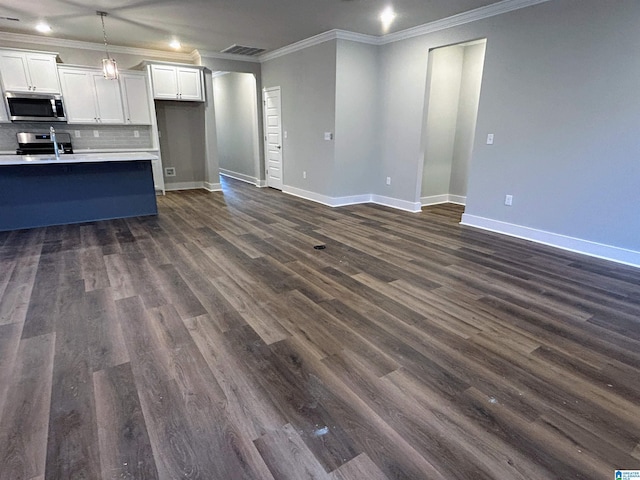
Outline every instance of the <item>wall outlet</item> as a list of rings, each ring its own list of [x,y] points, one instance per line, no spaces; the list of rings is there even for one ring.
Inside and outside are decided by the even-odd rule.
[[[329,141],[333,139],[333,134],[330,132],[324,132],[324,140]]]
[[[386,185],[391,185],[391,177],[386,177]]]
[[[505,205],[508,206],[512,206],[513,200],[513,195],[511,195],[507,194],[505,197]]]
[[[75,138],[79,138],[81,137],[81,133],[80,130],[75,130],[74,133]]]
[[[93,136],[97,138],[100,136],[98,135],[100,135],[98,130],[93,130]]]
[[[138,130],[134,130],[133,134],[134,136],[134,138],[139,138],[140,136],[140,134]]]
[[[494,134],[491,133],[487,135],[487,139],[486,144],[489,145],[493,145],[494,143]]]
[[[284,138],[287,139],[288,137],[288,131],[285,130],[284,133]]]
[[[303,179],[306,179],[307,177],[307,172],[305,171],[303,171]]]
[[[167,167],[163,170],[165,171],[165,176],[168,177],[175,177],[176,175],[176,171],[175,167]]]

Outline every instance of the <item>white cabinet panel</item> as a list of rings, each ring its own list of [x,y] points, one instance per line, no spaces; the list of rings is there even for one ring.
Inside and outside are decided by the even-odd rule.
[[[75,123],[90,124],[94,123],[115,124],[124,124],[124,117],[120,87],[118,81],[105,79],[100,70],[68,67],[60,67],[59,70],[65,102],[67,118],[67,122],[71,124]]]
[[[153,83],[153,88],[154,98],[159,99],[177,100],[179,97],[179,92],[175,67],[171,66],[157,65],[152,65],[151,68]]]
[[[0,101],[0,123],[4,123],[9,121],[7,112],[6,107],[4,101]]]
[[[120,77],[126,124],[143,125],[151,125],[150,101],[149,96],[146,77],[144,74],[122,73]]]
[[[178,66],[152,64],[151,69],[153,95],[155,99],[194,101],[204,101],[202,83],[203,81],[202,70],[198,68],[194,68]]]
[[[122,99],[119,82],[115,80],[105,79],[102,73],[92,73],[95,95],[96,115],[98,123],[107,124],[124,124],[124,115],[122,103]]]
[[[203,101],[202,92],[202,79],[201,70],[178,67],[176,71],[178,79],[179,90],[180,100]]]
[[[95,93],[93,85],[91,73],[80,69],[68,69],[60,68],[59,71],[65,105],[67,121],[69,124],[78,123],[84,124],[91,123],[97,123],[97,118],[95,102]]]
[[[16,51],[2,50],[0,53],[0,70],[2,74],[3,85],[5,91],[22,92],[49,93],[60,93],[56,60],[55,55],[32,53]]]
[[[52,55],[32,54],[27,54],[26,59],[31,80],[32,90],[38,93],[60,93],[60,88],[58,79],[56,59]]]

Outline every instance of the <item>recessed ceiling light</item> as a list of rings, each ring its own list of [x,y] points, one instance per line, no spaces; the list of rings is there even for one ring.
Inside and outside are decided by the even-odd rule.
[[[176,49],[176,50],[181,48],[181,43],[176,39],[175,39],[171,41],[169,45],[171,48]]]
[[[47,24],[43,22],[41,22],[35,27],[37,31],[43,33],[47,33],[51,31],[52,30],[50,26]]]
[[[394,11],[392,7],[387,7],[380,15],[380,19],[383,25],[384,30],[387,31],[393,21],[396,17],[396,13]]]

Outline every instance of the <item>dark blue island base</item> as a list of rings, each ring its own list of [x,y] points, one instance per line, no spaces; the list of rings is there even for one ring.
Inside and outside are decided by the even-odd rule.
[[[151,160],[131,160],[86,163],[6,165],[0,166],[0,231],[12,230],[148,215],[158,215],[152,172]]]

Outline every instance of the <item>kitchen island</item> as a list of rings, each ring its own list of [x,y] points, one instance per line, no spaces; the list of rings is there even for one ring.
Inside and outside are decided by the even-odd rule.
[[[152,172],[152,160],[158,159],[156,155],[142,152],[129,153],[110,153],[64,154],[57,158],[52,155],[0,155],[0,231],[11,230],[158,214]]]

